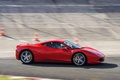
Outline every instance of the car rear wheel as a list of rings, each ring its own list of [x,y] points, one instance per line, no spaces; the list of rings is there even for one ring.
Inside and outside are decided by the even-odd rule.
[[[82,53],[77,53],[73,55],[72,60],[73,63],[78,66],[82,66],[82,65],[86,64],[87,60],[86,56]]]
[[[34,59],[32,52],[28,50],[25,50],[21,52],[20,59],[24,64],[28,64],[33,62],[33,57]]]

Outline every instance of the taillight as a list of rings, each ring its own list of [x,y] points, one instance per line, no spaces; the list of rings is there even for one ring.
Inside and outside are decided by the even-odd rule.
[[[20,47],[20,45],[17,45],[16,48]]]

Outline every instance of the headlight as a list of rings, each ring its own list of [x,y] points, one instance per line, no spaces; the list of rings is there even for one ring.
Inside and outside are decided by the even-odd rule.
[[[87,50],[88,52],[93,54],[97,56],[101,56],[100,55],[98,52]]]
[[[95,52],[91,52],[91,53],[97,55],[95,56],[99,56],[101,55]]]

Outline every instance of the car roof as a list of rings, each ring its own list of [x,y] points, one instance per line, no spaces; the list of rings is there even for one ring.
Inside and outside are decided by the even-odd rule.
[[[39,43],[41,43],[52,42],[64,42],[66,40],[60,39],[50,39],[52,40],[47,40]]]

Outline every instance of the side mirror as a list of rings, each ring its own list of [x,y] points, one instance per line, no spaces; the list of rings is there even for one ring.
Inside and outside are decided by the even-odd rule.
[[[63,50],[69,50],[68,47],[64,47]]]

